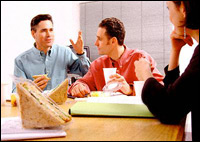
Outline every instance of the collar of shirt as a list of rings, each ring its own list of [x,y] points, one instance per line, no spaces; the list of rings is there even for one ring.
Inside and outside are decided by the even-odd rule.
[[[33,52],[37,55],[39,55],[43,57],[46,57],[45,53],[42,51],[38,50],[35,46],[35,43],[33,47]],[[47,53],[48,56],[51,56],[53,48],[53,45]]]
[[[123,45],[125,50],[124,51],[124,52],[121,57],[117,60],[113,60],[110,58],[109,58],[112,63],[113,67],[117,66],[115,65],[118,64],[120,68],[121,66],[122,68],[122,65],[123,61],[129,59],[128,57],[129,55],[129,49],[124,45]]]

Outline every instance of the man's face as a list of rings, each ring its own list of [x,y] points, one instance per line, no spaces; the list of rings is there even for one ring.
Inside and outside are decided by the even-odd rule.
[[[114,47],[112,46],[111,39],[108,39],[107,35],[106,34],[106,29],[104,28],[99,27],[97,31],[97,38],[95,44],[95,46],[97,46],[99,54],[100,55],[108,55],[108,57],[111,53]]]
[[[32,35],[36,42],[36,45],[43,48],[47,48],[52,46],[54,41],[54,36],[53,25],[51,21],[47,20],[43,21],[41,21],[36,27],[36,31],[33,31],[32,29]]]

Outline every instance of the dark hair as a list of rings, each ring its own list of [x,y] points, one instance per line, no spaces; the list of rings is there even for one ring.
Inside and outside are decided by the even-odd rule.
[[[50,20],[53,24],[52,16],[48,14],[40,14],[36,16],[31,20],[31,32],[32,30],[36,31],[36,27],[41,21]]]
[[[101,24],[100,22],[99,27],[104,28],[106,29],[106,33],[108,37],[109,38],[116,37],[118,41],[119,46],[120,45],[123,45],[124,44],[125,34],[125,29],[123,24],[119,19],[112,17],[111,18],[107,18],[101,21]]]
[[[186,9],[186,27],[192,29],[199,29],[199,23],[200,25],[199,20],[199,2],[197,1],[191,1],[193,0],[189,1],[172,1],[178,6],[182,5],[181,4],[181,2],[183,2],[184,5]]]

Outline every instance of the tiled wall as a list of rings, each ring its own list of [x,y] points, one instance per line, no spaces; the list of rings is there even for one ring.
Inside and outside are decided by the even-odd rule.
[[[97,49],[94,44],[96,39],[96,34],[98,26],[102,19],[109,17],[115,17],[120,19],[124,23],[126,32],[125,43],[129,48],[136,48],[144,50],[150,54],[157,62],[157,67],[163,75],[163,68],[168,64],[170,47],[170,35],[172,28],[172,26],[169,20],[168,11],[166,7],[166,2],[160,1],[97,1],[95,2],[80,3],[80,7],[81,16],[80,14],[81,27],[82,33],[83,31],[84,44],[90,47],[91,59],[92,61],[99,57]]]

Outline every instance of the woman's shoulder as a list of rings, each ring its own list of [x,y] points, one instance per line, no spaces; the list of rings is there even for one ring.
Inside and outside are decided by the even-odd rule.
[[[198,44],[194,51],[193,58],[195,56],[199,56],[199,46]]]

